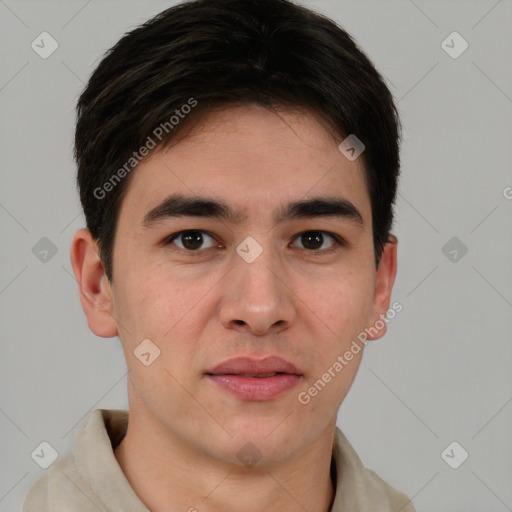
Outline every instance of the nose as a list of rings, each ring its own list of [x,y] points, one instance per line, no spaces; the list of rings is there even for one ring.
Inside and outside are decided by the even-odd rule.
[[[296,297],[293,292],[293,286],[278,256],[271,249],[265,249],[251,264],[235,253],[233,259],[234,268],[229,273],[225,282],[220,307],[220,321],[226,329],[232,329],[242,332],[249,332],[256,336],[262,336],[267,334],[280,332],[290,327],[296,318]]]

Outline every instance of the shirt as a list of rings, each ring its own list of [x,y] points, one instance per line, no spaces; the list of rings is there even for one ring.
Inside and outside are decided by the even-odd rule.
[[[129,484],[115,457],[114,450],[126,433],[128,422],[128,410],[119,410],[97,409],[91,413],[86,424],[75,433],[74,442],[72,450],[56,460],[29,490],[24,501],[23,512],[150,512]],[[336,490],[331,512],[416,512],[408,497],[385,482],[373,471],[364,467],[360,459],[340,429],[336,427],[331,460],[335,471]]]

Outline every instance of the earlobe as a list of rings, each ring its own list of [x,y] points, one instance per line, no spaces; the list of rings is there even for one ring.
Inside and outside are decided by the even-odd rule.
[[[393,235],[389,235],[388,241],[384,247],[377,271],[375,287],[371,325],[373,329],[369,329],[368,339],[373,340],[381,338],[386,332],[387,328],[387,322],[383,320],[387,313],[389,308],[392,290],[396,276],[397,266],[397,249],[398,239]]]
[[[77,231],[73,237],[70,254],[72,267],[79,287],[80,300],[88,322],[89,327],[94,334],[101,337],[113,337],[118,334],[117,325],[113,317],[113,309],[112,290],[99,256],[98,244],[93,238],[89,230],[84,228]]]

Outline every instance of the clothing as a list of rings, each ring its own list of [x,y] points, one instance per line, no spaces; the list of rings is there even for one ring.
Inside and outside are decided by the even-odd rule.
[[[57,459],[29,490],[24,503],[22,512],[149,512],[130,485],[116,459],[113,450],[120,443],[126,432],[128,423],[128,411],[118,410],[96,409],[90,416],[86,425],[76,432],[72,451]],[[354,450],[340,429],[336,427],[332,456],[333,465],[336,469],[336,492],[331,512],[415,512],[414,507],[407,497],[386,483],[373,471],[365,468]]]

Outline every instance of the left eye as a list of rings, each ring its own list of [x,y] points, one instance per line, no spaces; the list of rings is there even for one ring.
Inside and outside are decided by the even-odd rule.
[[[301,240],[305,246],[304,248],[308,250],[318,251],[323,244],[325,236],[329,237],[333,241],[332,245],[327,248],[324,247],[323,250],[328,250],[332,249],[335,245],[340,243],[335,236],[331,235],[324,231],[307,231],[297,235],[297,240]]]

